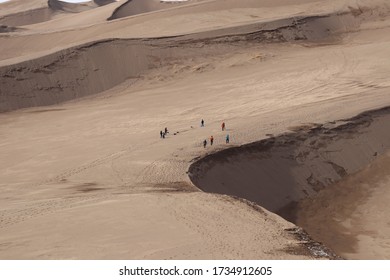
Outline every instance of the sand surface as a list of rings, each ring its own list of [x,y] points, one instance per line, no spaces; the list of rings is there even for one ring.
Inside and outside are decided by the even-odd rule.
[[[297,217],[296,222],[307,230],[312,237],[325,243],[348,259],[388,259],[390,255],[389,238],[389,225],[390,221],[386,212],[389,196],[390,179],[389,172],[389,152],[375,161],[363,170],[344,179],[310,199],[303,201],[297,206],[296,213]]]
[[[350,118],[364,111],[381,108],[390,105],[389,82],[390,15],[388,1],[323,1],[305,0],[251,1],[216,0],[212,1],[191,1],[185,5],[107,20],[126,0],[74,13],[63,11],[53,17],[35,18],[29,25],[9,24],[0,31],[0,48],[0,254],[0,259],[307,259],[330,256],[316,255],[297,236],[286,230],[296,226],[266,209],[224,194],[208,194],[193,185],[187,173],[193,160],[226,148],[225,135],[230,134],[231,146],[238,146],[281,134],[294,128]],[[389,258],[379,241],[388,240],[383,235],[359,235],[359,244],[345,254],[346,258]],[[385,233],[386,223],[365,222],[373,216],[386,211],[366,201],[357,209],[368,214],[357,221],[364,231]],[[31,1],[28,7],[16,0],[0,5],[0,17],[47,7],[45,1]],[[335,162],[341,166],[347,162],[356,173],[368,157],[350,156],[347,161]],[[201,142],[213,135],[215,139],[213,147],[202,148]],[[170,132],[165,139],[160,139],[159,133],[166,126]],[[366,147],[355,154],[372,155],[373,150]],[[378,184],[370,197],[375,201],[375,192],[386,186]],[[220,131],[221,121],[226,121],[228,132]],[[378,158],[388,151],[375,148]],[[354,215],[344,221],[346,225],[356,220]],[[379,146],[383,138],[370,139]],[[206,123],[205,127],[198,127],[202,117]],[[382,122],[379,129],[386,130],[387,122]],[[369,255],[361,254],[370,246]]]
[[[324,124],[311,124],[290,128],[293,132],[283,134],[246,145],[225,150],[205,157],[191,165],[189,170],[191,179],[195,185],[208,192],[227,194],[247,199],[263,206],[267,209],[304,228],[314,239],[322,242],[344,258],[367,259],[365,258],[387,259],[389,255],[387,246],[389,239],[387,232],[388,219],[383,218],[382,209],[387,208],[380,201],[386,201],[389,173],[387,152],[390,147],[390,133],[386,128],[390,120],[390,107],[362,114],[353,118]],[[378,228],[383,228],[383,232],[379,233]],[[374,246],[380,244],[380,248]]]

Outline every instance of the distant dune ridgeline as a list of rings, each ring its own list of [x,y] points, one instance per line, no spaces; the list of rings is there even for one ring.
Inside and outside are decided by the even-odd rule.
[[[34,24],[43,22],[51,20],[56,14],[61,13],[79,13],[115,2],[115,0],[98,0],[82,3],[69,3],[58,0],[48,0],[46,5],[32,9],[21,12],[0,16],[0,25],[13,26],[22,26]]]
[[[74,13],[83,12],[83,11],[102,6],[115,2],[117,1],[113,0],[95,0],[87,2],[75,3],[71,3],[65,2],[58,0],[48,0],[48,7],[52,9],[53,10],[57,10]]]
[[[4,16],[0,18],[0,24],[8,26],[21,26],[33,24],[42,22],[50,20],[55,13],[56,12],[51,9],[46,7],[36,9],[22,12]]]
[[[237,49],[247,48],[250,44],[296,42],[314,43],[319,42],[336,43],[342,33],[359,29],[360,19],[351,13],[342,14],[315,15],[281,19],[260,24],[253,24],[210,31],[171,38],[158,38],[145,40],[111,39],[94,42],[54,53],[50,55],[14,65],[5,66],[0,68],[0,112],[4,112],[27,107],[50,105],[85,96],[102,92],[119,84],[130,78],[137,78],[151,70],[165,65],[172,60],[178,60],[210,54],[214,51],[216,56],[220,49],[233,47]]]
[[[10,111],[22,108],[55,104],[65,101],[105,91],[131,78],[137,78],[156,68],[164,66],[172,60],[178,60],[205,55],[215,51],[215,55],[226,52],[226,48],[247,49],[250,44],[261,44],[293,42],[316,45],[341,43],[345,33],[358,31],[363,21],[383,16],[383,8],[379,14],[373,9],[348,7],[344,10],[328,14],[315,14],[289,17],[235,26],[168,38],[141,39],[105,39],[62,50],[43,57],[0,68],[0,112]],[[49,0],[58,9],[66,8],[57,0]],[[47,15],[42,8],[42,17],[48,16],[55,10],[51,7]],[[3,27],[4,32],[11,31],[7,26]]]
[[[115,10],[112,15],[108,20],[112,20],[145,13],[179,6],[191,4],[196,1],[189,1],[173,3],[166,3],[158,1],[150,0],[129,0]]]

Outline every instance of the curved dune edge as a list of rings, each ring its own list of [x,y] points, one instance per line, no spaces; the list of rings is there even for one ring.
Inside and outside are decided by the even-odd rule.
[[[23,26],[49,21],[56,15],[60,13],[78,13],[93,9],[102,6],[115,2],[115,0],[98,0],[82,3],[69,3],[58,0],[48,0],[46,6],[15,13],[14,13],[0,17],[0,25],[13,26]]]
[[[358,29],[359,25],[359,19],[348,13],[280,19],[265,23],[260,28],[257,24],[228,28],[189,35],[168,38],[140,39],[116,39],[104,40],[90,43],[57,52],[47,56],[13,65],[5,66],[0,68],[0,76],[2,83],[0,90],[0,112],[5,112],[30,107],[51,105],[102,92],[115,86],[129,79],[136,79],[153,69],[161,67],[173,60],[181,60],[191,58],[215,51],[215,46],[231,45],[234,41],[237,48],[247,48],[249,43],[274,43],[303,41],[308,42],[336,42],[340,33]],[[204,46],[195,48],[196,44]]]
[[[109,4],[115,2],[115,0],[99,1],[93,1],[77,3],[72,3],[66,2],[59,0],[48,0],[48,7],[53,10],[56,11],[60,11],[72,13],[77,13],[92,9],[101,6]]]
[[[225,194],[247,199],[258,204],[290,221],[295,222],[294,207],[298,201],[314,196],[321,190],[364,168],[379,156],[385,154],[390,148],[390,131],[385,129],[390,120],[390,106],[378,110],[366,112],[350,119],[322,124],[313,124],[292,128],[295,132],[287,133],[238,147],[229,148],[206,156],[192,164],[189,169],[189,176],[194,185],[206,192]]]
[[[110,4],[116,2],[116,0],[93,0],[94,3],[99,6],[102,6]]]
[[[55,11],[47,7],[44,7],[36,9],[21,12],[4,16],[0,18],[0,24],[10,26],[24,26],[32,24],[39,23],[51,20],[55,13]]]
[[[159,1],[149,0],[129,0],[114,10],[111,16],[106,20],[113,20],[130,16],[161,10],[170,8],[175,7],[191,4],[192,1],[185,2],[169,3],[164,3]]]

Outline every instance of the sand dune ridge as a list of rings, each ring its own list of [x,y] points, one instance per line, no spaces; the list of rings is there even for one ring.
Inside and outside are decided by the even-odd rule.
[[[29,9],[25,11],[0,16],[0,25],[15,26],[22,26],[34,24],[52,20],[54,16],[58,15],[62,13],[78,13],[93,9],[102,6],[115,2],[115,0],[92,1],[84,3],[69,3],[58,0],[47,0],[45,4],[42,0],[42,4],[33,9]]]
[[[0,93],[0,112],[35,106],[50,105],[80,97],[98,93],[113,87],[130,78],[138,78],[152,69],[164,66],[164,61],[186,59],[203,55],[212,51],[210,46],[217,45],[221,47],[238,44],[237,48],[249,43],[257,44],[288,42],[323,43],[335,43],[343,33],[358,30],[361,19],[350,12],[341,14],[315,15],[279,19],[271,21],[243,26],[234,27],[188,35],[169,38],[156,38],[148,40],[130,39],[117,39],[103,40],[64,50],[44,57],[14,65],[5,66],[0,68],[0,77],[3,77]]]

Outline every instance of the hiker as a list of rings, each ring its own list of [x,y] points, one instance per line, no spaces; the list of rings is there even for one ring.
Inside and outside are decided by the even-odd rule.
[[[204,127],[204,120],[202,118],[201,123],[201,127]]]
[[[226,130],[225,129],[225,122],[223,122],[221,126],[222,127],[222,131]]]
[[[214,139],[212,135],[210,138],[210,144],[212,147]]]
[[[204,149],[205,147],[206,149],[207,142],[206,138],[203,142]]]
[[[167,127],[165,127],[164,132],[165,134],[169,133]]]
[[[165,139],[165,135],[167,134],[163,133],[162,134],[162,138]]]
[[[227,134],[226,137],[226,144],[229,144],[229,140],[230,140],[229,134]]]
[[[160,131],[160,138],[163,138],[163,131]]]

